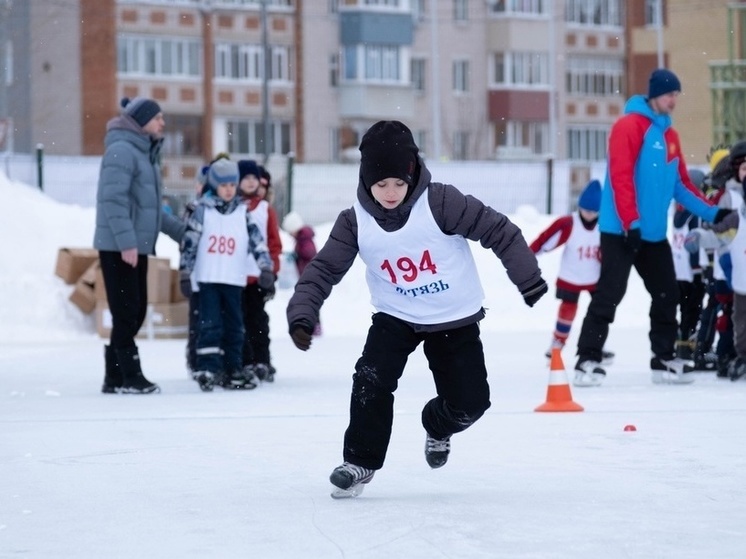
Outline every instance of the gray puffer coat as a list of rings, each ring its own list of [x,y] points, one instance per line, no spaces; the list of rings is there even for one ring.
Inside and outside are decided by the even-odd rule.
[[[431,183],[431,174],[419,157],[419,178],[411,193],[400,206],[391,210],[385,209],[376,202],[360,179],[357,191],[357,199],[366,211],[371,214],[382,229],[389,232],[400,229],[408,220],[412,207],[421,196],[426,196],[436,222],[445,235],[460,235],[470,240],[479,242],[485,249],[491,249],[501,261],[511,281],[521,292],[542,280],[536,257],[528,246],[521,230],[504,215],[487,206],[472,196],[463,194],[453,186],[439,183]],[[354,262],[359,250],[358,246],[356,214],[352,207],[340,213],[324,246],[307,266],[298,281],[286,311],[287,319],[291,330],[295,324],[315,325],[318,321],[320,308],[331,292],[333,286],[339,283]],[[484,317],[484,309],[475,314],[447,324],[410,324],[415,331],[440,331],[459,327],[479,321]]]
[[[98,250],[119,252],[137,247],[139,254],[147,255],[154,254],[156,240],[159,232],[164,232],[177,242],[181,241],[185,228],[183,221],[162,211],[162,182],[159,155],[162,141],[153,139],[132,119],[124,114],[108,121],[105,142],[105,152],[102,159],[97,192],[96,223],[93,245]]]

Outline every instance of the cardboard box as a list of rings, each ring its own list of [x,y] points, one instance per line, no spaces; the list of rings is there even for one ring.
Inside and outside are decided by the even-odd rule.
[[[178,302],[187,301],[188,299],[184,297],[181,291],[180,284],[180,274],[179,270],[173,269],[171,271],[171,302]]]
[[[76,283],[82,274],[98,259],[99,255],[97,249],[87,248],[59,248],[55,271],[56,275],[64,280],[69,285]]]
[[[97,275],[100,271],[100,266],[97,258],[83,273],[75,284],[75,288],[68,299],[86,314],[90,314],[95,308],[96,301],[94,285],[96,281]]]
[[[148,303],[157,304],[170,303],[172,300],[172,281],[170,265],[170,260],[165,258],[149,257],[148,266],[147,284],[148,296]]]
[[[188,334],[188,322],[189,310],[187,301],[182,303],[149,304],[145,320],[137,336],[138,338],[159,339],[186,338]],[[95,302],[96,326],[98,334],[103,338],[110,338],[112,323],[112,317],[107,302],[99,300]]]

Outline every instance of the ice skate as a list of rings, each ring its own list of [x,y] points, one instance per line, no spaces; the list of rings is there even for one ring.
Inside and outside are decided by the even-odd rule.
[[[606,376],[606,372],[598,361],[578,359],[579,360],[575,367],[575,375],[573,381],[573,385],[577,387],[593,387],[601,385]]]
[[[432,437],[428,434],[426,438],[425,453],[426,460],[429,466],[434,469],[444,466],[447,462],[450,451],[450,436],[443,439],[437,439]]]
[[[202,391],[208,392],[212,391],[215,384],[215,376],[212,372],[208,371],[197,371],[194,377]]]
[[[343,464],[334,469],[330,477],[330,481],[335,487],[331,493],[331,497],[337,499],[357,497],[364,491],[365,484],[369,483],[375,474],[375,470],[370,469],[355,465],[349,462],[344,462]]]
[[[691,367],[683,360],[679,358],[668,359],[664,359],[657,357],[653,357],[650,362],[650,366],[652,371],[651,377],[653,384],[689,384],[695,381],[694,375],[691,374]]]

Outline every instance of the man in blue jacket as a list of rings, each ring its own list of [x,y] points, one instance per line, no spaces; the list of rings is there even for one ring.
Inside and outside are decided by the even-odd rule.
[[[602,196],[599,223],[601,242],[602,266],[597,288],[584,320],[578,343],[578,359],[574,381],[575,386],[599,386],[607,374],[601,366],[602,350],[618,305],[624,296],[632,266],[637,270],[652,298],[650,310],[650,333],[652,382],[658,383],[683,384],[693,382],[693,377],[685,372],[684,361],[675,357],[678,291],[671,249],[667,239],[668,213],[671,201],[675,200],[694,214],[709,222],[718,222],[729,212],[710,205],[689,178],[678,135],[672,125],[671,114],[675,108],[681,85],[676,75],[667,69],[657,69],[650,75],[648,96],[636,95],[628,99],[623,116],[618,119],[610,131],[607,170]]]

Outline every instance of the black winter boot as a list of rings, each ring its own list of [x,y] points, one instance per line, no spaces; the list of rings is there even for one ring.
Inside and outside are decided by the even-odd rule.
[[[121,391],[122,387],[122,375],[114,349],[110,345],[105,345],[105,376],[102,388],[102,393],[116,393]]]
[[[122,388],[120,392],[134,394],[146,394],[160,392],[159,386],[146,379],[142,373],[139,355],[137,347],[133,347],[115,350],[122,375]]]

